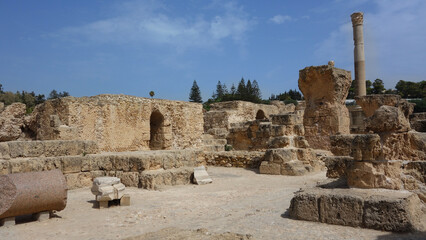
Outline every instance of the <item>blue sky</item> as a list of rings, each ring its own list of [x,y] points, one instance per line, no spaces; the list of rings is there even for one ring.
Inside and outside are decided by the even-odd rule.
[[[197,80],[204,101],[210,97],[218,80],[229,86],[243,78],[258,81],[264,98],[292,89],[298,89],[297,83],[299,70],[307,66],[327,64],[328,60],[334,60],[337,67],[353,71],[353,44],[350,14],[357,11],[364,11],[364,26],[367,72],[367,79],[383,79],[387,88],[392,88],[398,80],[419,81],[426,80],[426,0],[403,0],[352,1],[339,0],[321,1],[316,0],[286,1],[214,1],[189,0],[175,1],[88,1],[66,0],[14,1],[0,0],[0,82],[5,90],[11,91],[24,90],[47,94],[53,89],[67,91],[74,96],[89,96],[106,93],[148,97],[151,90],[155,91],[157,98],[187,101],[193,80]]]

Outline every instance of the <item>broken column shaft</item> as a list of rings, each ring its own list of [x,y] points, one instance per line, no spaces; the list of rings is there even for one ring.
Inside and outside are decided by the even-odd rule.
[[[356,96],[362,96],[366,95],[366,90],[365,67],[365,56],[364,51],[363,28],[363,12],[356,12],[351,15],[352,24],[353,26],[354,48],[354,64],[355,70]]]
[[[0,175],[0,219],[42,212],[45,211],[59,211],[65,208],[67,200],[67,184],[64,176],[60,170],[53,170],[51,171],[35,172],[9,174],[7,175]]]

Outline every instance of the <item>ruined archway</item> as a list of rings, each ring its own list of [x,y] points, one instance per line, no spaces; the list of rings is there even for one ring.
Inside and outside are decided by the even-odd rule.
[[[151,150],[157,150],[164,149],[164,140],[165,142],[164,133],[164,118],[162,114],[158,111],[154,111],[151,115],[150,120],[150,139],[149,146]]]
[[[256,114],[256,120],[261,120],[266,119],[266,118],[265,114],[263,110],[258,110]]]

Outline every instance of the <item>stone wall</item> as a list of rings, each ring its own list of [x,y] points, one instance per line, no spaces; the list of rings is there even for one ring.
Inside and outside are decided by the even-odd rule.
[[[245,122],[254,120],[259,119],[269,118],[270,115],[273,114],[285,113],[290,111],[294,111],[294,105],[292,104],[286,105],[277,103],[269,105],[263,104],[257,104],[249,102],[241,101],[231,101],[225,102],[215,103],[211,105],[211,109],[204,114],[204,129],[206,133],[211,129],[222,128],[229,129],[233,123]]]
[[[28,124],[38,140],[71,139],[96,141],[101,151],[128,151],[158,149],[181,149],[199,146],[203,132],[202,104],[146,98],[122,95],[97,95],[99,96],[77,98],[69,97],[47,101],[43,104],[37,106]]]
[[[324,65],[322,66],[315,66],[307,67],[299,71],[299,88],[302,92],[305,98],[306,106],[304,113],[303,122],[305,129],[305,136],[311,147],[328,150],[330,149],[330,145],[329,136],[339,133],[346,134],[350,134],[350,123],[349,112],[345,104],[345,102],[351,82],[351,73],[345,70],[336,68],[331,65]]]
[[[133,187],[141,186],[141,181],[143,181],[143,172],[151,170],[155,170],[162,169],[167,170],[205,165],[204,158],[201,151],[193,150],[164,150],[162,151],[145,151],[133,152],[111,153],[93,154],[69,156],[12,158],[8,160],[0,160],[0,174],[19,173],[26,172],[43,171],[57,169],[61,170],[64,174],[67,181],[68,188],[72,189],[91,186],[94,178],[101,176],[115,176],[120,178],[122,183],[126,186]]]
[[[409,116],[410,122],[411,127],[415,130],[419,132],[426,132],[426,112],[421,112],[423,113],[414,113]]]

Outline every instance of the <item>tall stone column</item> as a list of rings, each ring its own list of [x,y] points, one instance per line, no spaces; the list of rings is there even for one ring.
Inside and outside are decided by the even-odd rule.
[[[353,26],[354,48],[354,58],[355,70],[356,96],[362,96],[366,95],[366,91],[365,68],[365,56],[364,51],[363,28],[363,12],[356,12],[351,15],[352,24]]]

